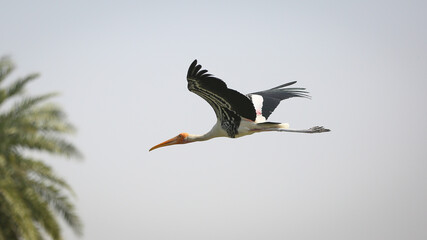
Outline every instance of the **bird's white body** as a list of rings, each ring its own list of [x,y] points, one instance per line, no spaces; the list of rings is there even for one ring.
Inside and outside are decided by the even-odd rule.
[[[258,123],[243,118],[239,126],[237,135],[234,136],[237,138],[253,134],[253,133],[267,131],[278,131],[282,130],[283,131],[289,128],[289,124],[285,123],[258,124]],[[203,135],[199,135],[189,134],[188,137],[190,141],[203,141],[218,137],[230,137],[227,133],[221,126],[220,120],[217,120],[216,124],[212,128],[209,132]]]

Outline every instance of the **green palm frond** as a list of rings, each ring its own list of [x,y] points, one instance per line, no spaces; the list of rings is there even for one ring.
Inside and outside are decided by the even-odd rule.
[[[3,114],[5,119],[8,120],[13,121],[16,119],[20,118],[24,114],[26,114],[26,111],[31,111],[32,106],[33,107],[37,107],[35,106],[48,99],[58,95],[59,94],[53,93],[43,95],[34,97],[27,97],[15,103],[11,109]]]
[[[38,188],[39,193],[44,199],[47,202],[55,209],[57,213],[61,215],[63,219],[77,234],[82,235],[82,224],[75,211],[74,205],[70,202],[68,196],[64,195],[60,189],[53,185],[49,185],[43,188]],[[43,185],[39,185],[39,187],[43,187]]]
[[[16,81],[10,86],[3,90],[4,94],[0,97],[0,104],[4,102],[7,99],[9,99],[18,94],[23,93],[24,88],[27,83],[36,78],[40,75],[37,74],[32,74],[20,79],[19,79]]]
[[[53,154],[62,155],[66,157],[70,157],[81,158],[81,154],[74,145],[70,143],[63,139],[53,136],[33,135],[28,136],[22,136],[16,146],[19,147],[32,150],[44,151]]]
[[[13,71],[15,67],[12,61],[11,61],[9,57],[5,56],[5,57],[0,58],[0,84],[4,81],[9,74]]]
[[[2,214],[8,217],[10,222],[13,227],[12,230],[16,235],[20,236],[24,239],[37,239],[37,229],[32,220],[31,212],[26,205],[20,193],[17,189],[5,188],[0,189],[0,198],[3,206],[2,209]]]
[[[19,156],[19,155],[15,157],[15,163],[16,167],[13,168],[19,169],[21,172],[25,172],[25,176],[29,181],[33,187],[38,189],[39,187],[34,184],[34,182],[38,183],[42,182],[46,183],[50,185],[55,185],[66,190],[74,196],[76,196],[72,189],[65,180],[61,178],[55,174],[52,168],[45,163],[39,160],[34,159],[27,157]]]
[[[25,118],[26,122],[32,123],[41,131],[45,133],[49,133],[53,132],[58,133],[75,133],[75,128],[71,124],[66,121],[66,117],[65,113],[61,110],[59,106],[50,103],[31,109],[27,114]]]
[[[32,220],[45,230],[47,234],[48,234],[54,239],[61,239],[61,230],[59,225],[54,216],[52,211],[50,211],[49,206],[49,202],[44,199],[39,197],[37,192],[31,187],[28,187],[25,192],[24,199],[26,205],[31,210],[32,216]]]
[[[0,239],[15,240],[41,240],[48,236],[52,239],[57,240],[62,239],[61,227],[56,217],[62,218],[74,231],[77,235],[82,235],[82,224],[70,199],[75,193],[65,180],[55,174],[52,168],[42,161],[29,157],[34,150],[65,157],[81,158],[82,154],[78,150],[64,135],[75,132],[73,125],[67,121],[66,115],[59,106],[45,102],[57,94],[52,93],[33,97],[25,96],[25,86],[37,77],[37,74],[29,75],[16,81],[6,88],[2,88],[1,84],[15,67],[9,58],[0,58],[0,64]],[[5,108],[4,103],[11,100],[15,100]]]

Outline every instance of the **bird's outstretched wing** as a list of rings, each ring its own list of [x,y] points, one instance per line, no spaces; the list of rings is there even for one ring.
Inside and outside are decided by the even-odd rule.
[[[207,70],[203,69],[201,65],[197,64],[197,60],[194,60],[190,66],[187,73],[188,89],[192,92],[198,95],[207,101],[211,105],[215,112],[217,117],[222,123],[227,124],[226,122],[240,122],[240,117],[242,117],[255,121],[256,117],[254,106],[250,99],[237,91],[228,88],[225,82],[209,74]]]
[[[296,83],[296,80],[276,87],[268,90],[247,94],[247,95],[252,101],[256,111],[257,117],[255,122],[261,122],[266,120],[271,114],[279,104],[282,100],[294,97],[300,97],[311,98],[305,90],[305,88],[285,88]]]

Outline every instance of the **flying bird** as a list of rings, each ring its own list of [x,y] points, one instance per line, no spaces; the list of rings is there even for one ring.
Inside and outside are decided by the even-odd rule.
[[[237,138],[259,132],[277,131],[281,132],[314,133],[330,132],[330,130],[323,127],[317,126],[308,129],[300,130],[295,130],[289,129],[289,124],[285,123],[269,122],[268,118],[282,100],[294,97],[311,98],[304,88],[298,88],[288,87],[296,83],[296,81],[291,82],[263,91],[256,92],[244,95],[235,90],[228,88],[225,82],[209,73],[198,64],[196,58],[189,67],[187,75],[188,89],[201,97],[209,103],[215,112],[217,118],[217,122],[210,131],[203,135],[197,135],[185,133],[181,133],[175,137],[152,147],[149,151],[162,147],[178,144],[182,144],[200,141],[205,141],[217,137],[224,137]]]

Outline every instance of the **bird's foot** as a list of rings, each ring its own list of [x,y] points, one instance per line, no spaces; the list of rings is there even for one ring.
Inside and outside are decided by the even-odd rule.
[[[330,132],[330,129],[327,129],[322,126],[317,126],[313,127],[307,130],[309,130],[309,133],[319,133],[326,132]]]

